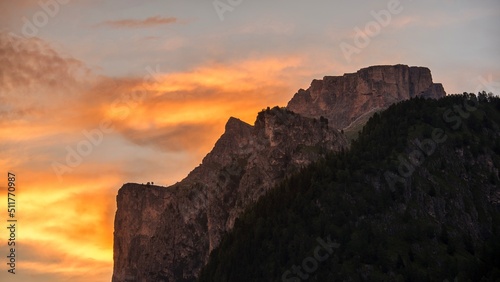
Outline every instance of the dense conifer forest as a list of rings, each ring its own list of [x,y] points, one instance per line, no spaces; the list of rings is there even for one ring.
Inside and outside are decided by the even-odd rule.
[[[449,95],[439,100],[417,98],[395,104],[370,119],[347,150],[329,155],[326,159],[304,168],[298,173],[267,193],[237,220],[233,230],[225,236],[219,247],[212,252],[209,262],[201,273],[199,281],[394,281],[493,281],[500,278],[500,98],[484,93]]]

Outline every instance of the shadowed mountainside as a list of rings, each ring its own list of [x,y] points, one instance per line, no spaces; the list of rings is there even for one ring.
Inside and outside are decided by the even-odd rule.
[[[300,168],[324,157],[327,152],[334,151],[347,147],[347,140],[335,129],[328,127],[326,120],[317,120],[300,116],[284,109],[274,108],[259,113],[254,127],[232,117],[227,123],[225,132],[217,142],[214,148],[204,159],[201,165],[196,168],[182,181],[168,188],[131,184],[126,184],[121,188],[117,197],[118,208],[115,219],[114,254],[114,268],[113,281],[193,281],[207,260],[211,250],[218,245],[222,237],[234,224],[235,220],[244,209],[277,184]]]
[[[263,197],[240,217],[232,230],[212,253],[198,281],[233,282],[266,281],[500,281],[500,98],[469,95],[448,96],[439,100],[417,98],[402,102],[371,118],[349,150],[333,154],[303,170]]]
[[[230,118],[221,137],[199,167],[195,168],[184,180],[167,188],[126,183],[118,192],[114,239],[114,266],[113,281],[194,281],[207,261],[211,251],[218,246],[223,235],[230,231],[239,215],[249,206],[287,177],[291,176],[301,168],[322,159],[328,154],[348,147],[347,139],[339,130],[353,122],[361,123],[371,112],[388,107],[392,103],[418,96],[436,98],[446,95],[441,85],[433,83],[429,68],[397,66],[376,66],[361,70],[356,73],[337,77],[326,77],[322,80],[314,80],[308,90],[299,90],[286,107],[269,109],[259,112],[254,127],[235,118]]]

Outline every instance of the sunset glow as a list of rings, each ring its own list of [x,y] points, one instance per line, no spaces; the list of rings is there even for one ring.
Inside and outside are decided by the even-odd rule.
[[[253,125],[258,112],[268,106],[284,106],[299,88],[307,88],[311,80],[328,75],[341,75],[370,65],[403,63],[431,67],[435,81],[442,82],[448,93],[474,91],[480,83],[477,77],[491,77],[496,81],[500,81],[499,54],[500,42],[493,29],[499,26],[500,8],[496,0],[470,4],[453,1],[401,1],[404,9],[348,62],[339,47],[342,42],[354,42],[356,28],[374,20],[371,12],[387,8],[387,1],[360,2],[322,1],[317,6],[300,1],[268,3],[244,1],[221,19],[210,0],[194,4],[175,1],[94,1],[74,0],[64,4],[51,0],[40,2],[57,4],[57,12],[49,15],[36,0],[4,1],[0,4],[0,123],[0,202],[7,203],[7,172],[16,173],[18,263],[16,276],[8,274],[5,261],[8,250],[6,227],[0,233],[0,281],[111,281],[113,260],[113,224],[118,189],[127,182],[145,183],[150,181],[166,186],[178,182],[198,165],[224,131],[224,126],[231,115]],[[7,214],[2,204],[0,218],[5,226]],[[47,19],[45,24],[36,25],[42,12]]]

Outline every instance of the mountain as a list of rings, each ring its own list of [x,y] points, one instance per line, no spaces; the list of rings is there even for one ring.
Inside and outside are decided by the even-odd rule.
[[[396,65],[394,66],[374,66],[362,69],[354,73],[345,74],[341,76],[326,76],[321,80],[313,80],[310,86],[307,90],[300,89],[289,102],[287,108],[292,111],[308,117],[318,117],[322,116],[328,119],[332,127],[342,129],[347,127],[358,119],[366,115],[386,108],[396,102],[416,97],[432,98],[437,99],[446,95],[442,84],[433,83],[430,69],[423,67],[411,67],[404,65]]]
[[[200,282],[294,281],[500,281],[500,97],[487,97],[484,93],[477,96],[470,94],[448,96],[438,100],[415,98],[397,104],[371,118],[349,150],[331,154],[288,179],[247,209],[213,252],[200,277]]]
[[[299,90],[285,108],[269,108],[259,113],[253,127],[233,117],[228,120],[224,133],[199,166],[180,182],[168,187],[127,183],[119,190],[117,198],[117,211],[115,216],[113,281],[194,281],[209,258],[210,252],[216,248],[225,234],[232,229],[238,217],[250,206],[284,180],[311,164],[323,160],[327,154],[349,148],[347,137],[338,130],[356,122],[358,129],[370,115],[394,103],[414,97],[438,98],[446,95],[441,85],[433,83],[429,69],[399,65],[372,67],[338,77],[326,77],[322,80],[314,80],[308,90]]]
[[[348,146],[346,138],[336,130],[328,126],[327,121],[303,117],[287,110],[278,107],[260,112],[253,127],[235,118],[230,118],[222,135],[211,152],[204,158],[202,164],[196,168],[182,181],[168,188],[135,184],[125,184],[119,191],[117,198],[118,208],[115,219],[114,248],[114,268],[113,281],[193,281],[208,259],[209,252],[219,244],[222,237],[234,224],[235,220],[243,210],[284,179],[303,167],[324,157],[327,152],[339,150]]]

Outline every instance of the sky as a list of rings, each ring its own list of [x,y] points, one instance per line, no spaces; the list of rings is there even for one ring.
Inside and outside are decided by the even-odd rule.
[[[430,67],[435,82],[441,82],[448,94],[483,91],[500,94],[500,2],[496,0],[469,1],[461,0],[306,1],[192,0],[177,1],[137,0],[28,0],[2,1],[0,8],[0,206],[0,250],[0,281],[110,281],[112,273],[113,223],[118,189],[127,182],[145,183],[149,181],[166,186],[183,179],[211,149],[224,130],[225,123],[231,115],[253,125],[258,111],[269,106],[284,106],[299,88],[307,88],[312,79],[353,72],[366,66],[401,64]],[[9,273],[8,259],[7,196],[8,172],[16,174],[16,274]]]

